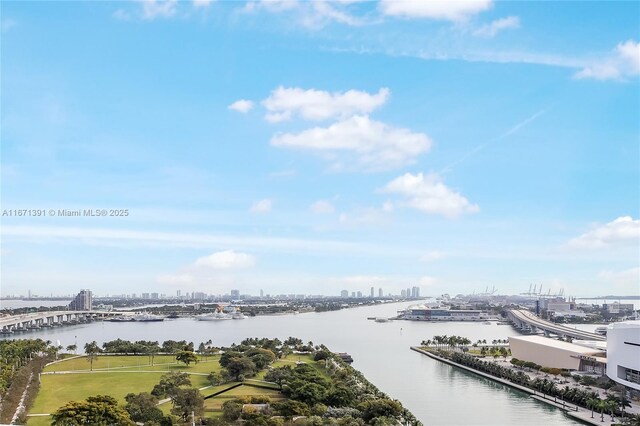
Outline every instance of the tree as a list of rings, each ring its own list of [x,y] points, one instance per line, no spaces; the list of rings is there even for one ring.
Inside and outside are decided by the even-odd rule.
[[[192,388],[182,389],[178,388],[172,396],[173,408],[171,409],[171,413],[178,416],[183,420],[186,421],[193,412],[196,415],[201,415],[204,410],[204,399],[197,389]]]
[[[280,390],[282,390],[284,382],[291,379],[293,376],[293,369],[287,365],[282,367],[272,369],[272,370],[268,371],[264,377],[264,380],[275,383],[279,386]]]
[[[325,402],[329,405],[333,407],[344,407],[352,405],[355,400],[355,394],[352,389],[344,385],[339,385],[332,389],[326,397]]]
[[[290,400],[286,400],[281,402],[276,402],[272,404],[272,408],[280,415],[286,418],[286,419],[290,419],[295,416],[306,416],[310,415],[310,410],[307,404],[298,401]]]
[[[264,368],[268,365],[275,361],[276,357],[274,353],[271,350],[259,348],[255,348],[249,350],[244,353],[255,364],[257,369],[259,370]]]
[[[207,380],[211,385],[212,386],[217,386],[224,383],[224,380],[221,374],[216,372],[210,372],[208,376],[207,375]]]
[[[75,344],[71,345],[68,345],[66,348],[67,351],[69,352],[73,352],[75,353],[77,349],[77,345]]]
[[[79,426],[83,425],[108,426],[112,425],[127,426],[135,426],[128,413],[123,408],[119,406],[114,398],[104,395],[98,395],[93,397],[88,397],[85,402],[72,401],[59,408],[56,412],[52,414],[52,426]]]
[[[297,386],[292,390],[291,397],[296,400],[301,401],[311,406],[323,400],[326,394],[326,388],[318,384],[314,383],[305,383],[300,386]]]
[[[588,398],[586,401],[586,406],[591,409],[591,418],[594,418],[594,409],[596,409],[598,405],[599,399],[595,398]]]
[[[172,372],[162,376],[159,383],[155,385],[151,393],[153,395],[157,397],[172,396],[180,386],[190,386],[191,382],[187,374],[182,372],[176,373]]]
[[[183,350],[188,350],[184,348],[186,348],[193,344],[188,344],[185,340],[181,341],[168,340],[163,342],[162,347],[162,352],[174,354],[179,352]]]
[[[146,392],[137,394],[129,393],[124,397],[127,403],[124,408],[129,414],[132,420],[136,422],[154,422],[159,423],[163,417],[163,412],[157,407],[158,399],[154,396]]]
[[[360,404],[359,408],[362,412],[362,417],[367,422],[377,417],[387,417],[398,418],[402,412],[402,406],[398,401],[387,399],[376,399],[366,401]]]
[[[100,347],[98,346],[96,341],[93,341],[93,342],[85,344],[85,346],[84,347],[87,359],[90,363],[90,369],[92,372],[93,368],[93,363],[98,357],[98,355],[101,351]]]
[[[194,352],[190,351],[180,351],[176,356],[176,360],[179,362],[183,362],[187,367],[192,362],[196,363],[198,362],[198,358],[196,354]]]
[[[229,359],[225,368],[236,381],[242,380],[247,376],[253,374],[256,369],[255,363],[245,356],[241,356]]]
[[[229,421],[233,421],[237,420],[240,416],[242,412],[242,405],[232,400],[224,402],[222,406],[223,412],[223,418]]]

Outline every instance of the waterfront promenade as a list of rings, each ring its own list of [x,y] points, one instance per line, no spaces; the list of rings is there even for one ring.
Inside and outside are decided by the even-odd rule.
[[[464,370],[529,394],[532,398],[562,410],[568,415],[582,422],[593,425],[612,426],[618,424],[617,420],[612,420],[611,416],[606,413],[603,421],[599,412],[592,412],[592,410],[563,401],[535,390],[492,375],[487,373],[482,372],[439,356],[429,351],[424,350],[419,347],[412,346],[410,349],[436,360]],[[640,406],[633,404],[631,408],[627,409],[627,413],[640,414]],[[534,372],[529,373],[531,379],[542,377],[543,373]],[[592,389],[598,392],[601,398],[606,397],[606,392],[601,389]],[[507,361],[503,361],[503,366],[513,368]],[[574,384],[573,386],[582,386]],[[497,363],[501,362],[492,360]]]

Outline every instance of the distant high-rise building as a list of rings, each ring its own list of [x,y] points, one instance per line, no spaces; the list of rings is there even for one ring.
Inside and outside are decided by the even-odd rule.
[[[406,295],[406,291],[407,290],[403,289],[401,291],[401,297],[403,298],[407,297]]]
[[[414,298],[419,298],[420,296],[420,291],[419,287],[415,286],[411,288],[411,296]]]
[[[363,296],[362,292],[360,291],[357,292],[357,297],[360,298],[364,297]]]
[[[260,298],[263,298],[264,297],[264,293],[263,289],[260,289]]]
[[[351,295],[352,298],[355,298],[356,296],[356,292],[352,292]]]
[[[407,287],[409,288],[407,288],[405,293],[407,298],[410,298],[411,296],[411,288]]]
[[[152,299],[157,299],[159,298],[159,294],[156,292],[152,293],[150,294],[152,295],[150,295]]]
[[[373,298],[375,297],[374,287],[372,286],[370,289],[370,297]]]
[[[176,293],[177,298],[180,298],[181,296],[181,290],[177,290]]]
[[[378,290],[378,297],[381,298],[383,297],[383,290],[384,289],[380,288]]]
[[[232,290],[231,290],[230,294],[232,299],[239,299],[240,297],[240,291],[236,289]]]
[[[349,294],[350,293],[346,290],[342,290],[340,295],[342,299],[343,298],[348,298]]]
[[[92,310],[92,293],[90,290],[82,289],[78,294],[72,301],[69,305],[69,310],[76,311],[88,311]]]

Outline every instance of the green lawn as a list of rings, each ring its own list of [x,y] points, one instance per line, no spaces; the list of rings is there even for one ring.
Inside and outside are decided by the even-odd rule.
[[[153,366],[149,365],[149,356],[100,356],[94,362],[94,371],[89,373],[89,363],[85,357],[66,360],[46,368],[44,372],[85,371],[74,373],[42,374],[41,379],[41,387],[30,413],[52,413],[67,402],[74,400],[83,400],[92,395],[109,394],[124,404],[124,396],[129,393],[150,392],[166,371],[180,371],[191,373],[190,378],[194,387],[199,388],[207,386],[206,374],[212,371],[220,371],[219,356],[209,357],[187,367],[183,364],[176,364],[174,356],[160,355],[155,357]],[[244,385],[230,391],[205,401],[205,406],[212,416],[218,415],[222,404],[226,401],[240,396],[255,395],[267,395],[273,400],[285,399],[278,390]],[[311,355],[299,355],[295,354],[277,361],[272,366],[277,367],[285,365],[295,366],[295,362],[305,362],[325,375],[324,362],[314,362]],[[28,422],[29,426],[42,426],[50,424],[50,417],[31,417]],[[209,395],[232,385],[231,383],[204,390],[203,395]],[[168,403],[159,407],[167,414],[172,404]],[[253,379],[262,380],[267,371],[262,371]]]
[[[299,355],[297,354],[292,354],[280,359],[275,361],[272,365],[273,368],[281,367],[287,365],[294,367],[296,366],[296,362],[303,362],[309,365],[317,370],[322,374],[326,374],[323,361],[319,362],[314,361],[312,355],[308,354]],[[254,379],[262,380],[268,371],[269,370],[263,370],[256,375]]]
[[[92,395],[103,394],[110,395],[124,403],[124,396],[129,393],[150,392],[154,385],[158,383],[165,370],[201,374],[189,376],[193,386],[197,388],[208,386],[205,374],[214,371],[219,371],[220,367],[217,358],[210,357],[206,360],[189,366],[173,364],[162,365],[162,363],[175,362],[174,356],[156,356],[154,362],[161,365],[148,366],[148,356],[100,356],[94,363],[94,372],[72,373],[46,374],[41,375],[41,387],[30,413],[51,413],[70,400],[83,400]],[[46,368],[45,372],[76,371],[88,371],[89,364],[85,357],[66,360]],[[50,421],[48,417],[42,418],[34,417],[29,419],[29,426],[49,425]],[[171,404],[166,404],[162,408],[168,410]]]
[[[159,381],[162,373],[109,373],[96,372],[98,373],[65,374],[41,375],[41,388],[29,413],[51,413],[68,401],[85,399],[89,396],[99,394],[108,394],[123,402],[124,396],[129,393],[149,392]]]
[[[138,367],[151,365],[149,356],[109,356],[103,355],[94,360],[93,365],[94,369]],[[44,369],[45,372],[60,371],[90,370],[91,365],[85,356],[66,360],[49,366]],[[158,355],[154,357],[154,364],[176,363],[175,356],[169,355]]]
[[[211,398],[205,400],[205,410],[221,410],[222,404],[227,401],[242,396],[268,396],[273,401],[281,400],[286,398],[277,390],[267,389],[251,386],[243,385],[215,397]]]

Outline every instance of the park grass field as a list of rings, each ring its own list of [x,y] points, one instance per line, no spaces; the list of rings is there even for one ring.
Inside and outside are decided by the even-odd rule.
[[[73,358],[46,367],[44,371],[51,374],[42,374],[40,390],[29,413],[40,414],[50,414],[69,401],[83,400],[92,395],[107,394],[124,403],[124,396],[129,393],[150,392],[159,381],[162,375],[169,371],[189,372],[193,387],[201,388],[209,385],[205,377],[210,371],[220,371],[219,357],[210,357],[205,361],[187,366],[175,363],[175,357],[167,355],[156,356],[152,367],[148,355],[141,356],[99,356],[94,362],[94,372],[89,371],[90,364],[85,357]],[[50,425],[50,417],[30,417],[28,421],[29,426]],[[164,404],[160,407],[168,413],[170,404]]]
[[[89,371],[90,364],[86,357],[71,358],[46,367],[44,371],[48,373],[41,376],[41,386],[33,406],[29,409],[30,414],[50,414],[69,401],[83,400],[92,395],[104,394],[112,396],[123,404],[125,395],[129,393],[150,392],[154,386],[167,371],[189,373],[193,387],[200,388],[208,387],[200,392],[206,396],[230,387],[235,383],[211,387],[206,378],[209,372],[220,372],[219,355],[210,357],[188,366],[175,362],[175,357],[168,355],[155,356],[153,367],[147,355],[119,356],[99,356],[93,363],[94,371]],[[273,401],[286,399],[274,385],[272,389],[268,388],[269,383],[263,383],[266,387],[257,387],[246,384],[205,400],[205,409],[210,417],[220,416],[222,403],[243,396],[267,396]],[[318,370],[322,374],[326,374],[323,362],[315,362],[311,355],[292,354],[271,364],[273,368],[288,365],[295,366],[297,362],[303,362]],[[50,417],[29,417],[28,426],[39,426],[50,425]],[[168,414],[171,408],[171,403],[165,403],[158,406],[162,411]],[[263,381],[267,370],[258,373],[251,381]]]
[[[139,367],[146,366],[150,366],[150,358],[147,356],[129,356],[117,355],[113,356],[102,355],[93,361],[93,369],[107,369]],[[65,360],[49,366],[44,369],[44,372],[63,371],[67,371],[90,370],[91,364],[85,356]],[[163,364],[176,364],[175,356],[169,355],[156,355],[154,358],[154,365]]]

